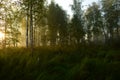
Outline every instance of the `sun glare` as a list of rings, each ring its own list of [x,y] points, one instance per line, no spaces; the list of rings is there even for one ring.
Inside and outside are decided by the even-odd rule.
[[[4,39],[4,35],[5,37],[4,33],[0,32],[0,40]]]

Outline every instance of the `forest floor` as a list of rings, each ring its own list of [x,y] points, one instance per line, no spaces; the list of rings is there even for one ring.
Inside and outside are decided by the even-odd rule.
[[[33,54],[32,54],[30,49],[22,48],[13,48],[1,49],[0,52],[0,80],[120,80],[120,48],[95,46],[83,46],[81,47],[68,47],[64,48],[54,47],[44,47],[34,48]]]

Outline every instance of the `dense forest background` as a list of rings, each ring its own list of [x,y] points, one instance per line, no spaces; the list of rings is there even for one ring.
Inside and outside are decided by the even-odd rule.
[[[29,47],[50,46],[66,46],[70,45],[74,46],[87,44],[87,45],[91,44],[108,45],[115,43],[118,44],[120,31],[119,26],[120,28],[120,1],[118,0],[102,0],[97,3],[94,2],[85,10],[82,9],[82,1],[80,0],[73,0],[73,4],[70,5],[71,11],[72,9],[73,16],[69,16],[66,12],[66,11],[62,9],[62,7],[57,4],[53,1],[52,0],[50,4],[48,4],[46,0],[1,0],[0,5],[0,31],[5,35],[1,38],[0,43],[1,47]]]
[[[0,0],[0,80],[120,80],[120,0],[101,0],[97,3],[93,2],[88,8],[84,10],[82,4],[83,0],[73,0],[73,4],[70,5],[71,10],[73,15],[69,16],[66,11],[53,0],[49,5],[47,0]]]

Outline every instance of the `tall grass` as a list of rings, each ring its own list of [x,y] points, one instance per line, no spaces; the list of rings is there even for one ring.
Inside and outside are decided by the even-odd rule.
[[[44,47],[34,48],[34,52],[32,56],[30,50],[31,49],[21,48],[13,48],[1,49],[0,52],[0,80],[119,80],[120,78],[119,73],[120,75],[120,50],[118,49],[107,48],[98,46],[94,46],[90,47],[91,46],[78,47],[74,47],[68,46],[70,47]]]

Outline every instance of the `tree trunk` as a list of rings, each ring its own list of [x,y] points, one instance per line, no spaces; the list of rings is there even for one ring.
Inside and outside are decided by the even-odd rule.
[[[28,32],[29,28],[28,30],[29,26],[29,4],[28,6],[27,14],[26,21],[27,21],[26,26],[26,47],[28,48],[29,47],[28,42]]]
[[[31,47],[33,47],[33,16],[32,16],[32,4],[30,5],[30,45],[31,45]],[[32,3],[32,2],[31,2]]]
[[[7,25],[6,20],[6,14],[5,17],[5,34],[4,32],[5,35],[4,46],[2,47],[6,48],[6,35],[7,27],[6,23]]]
[[[30,44],[32,55],[33,53],[33,3],[32,5],[33,0],[31,0],[30,5]]]

